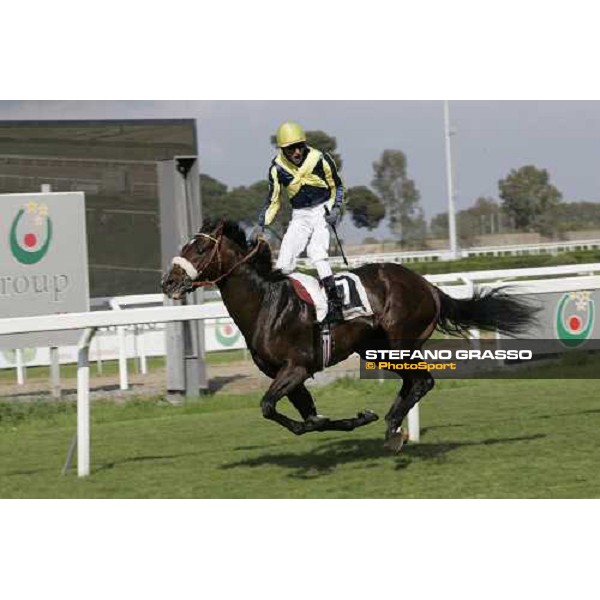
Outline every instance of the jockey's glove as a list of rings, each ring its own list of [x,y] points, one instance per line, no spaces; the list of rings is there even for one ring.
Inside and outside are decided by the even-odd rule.
[[[334,206],[330,211],[326,213],[325,218],[326,222],[332,227],[336,226],[340,220],[341,216],[341,212],[339,206]]]
[[[257,223],[258,227],[260,227],[264,232],[266,217],[266,212],[267,212],[266,208],[263,208],[260,212],[258,216]]]
[[[264,234],[264,225],[262,226],[258,226],[254,227],[250,235],[250,239],[252,243],[257,243],[259,238],[263,236]]]

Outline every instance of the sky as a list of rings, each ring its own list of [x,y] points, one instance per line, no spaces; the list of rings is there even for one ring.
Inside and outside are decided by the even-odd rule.
[[[307,130],[322,130],[336,138],[343,165],[342,175],[346,186],[370,185],[373,173],[372,165],[386,148],[401,150],[407,155],[408,172],[421,194],[421,204],[427,219],[447,209],[448,199],[443,111],[443,100],[260,101],[256,100],[206,101],[49,101],[0,101],[0,119],[193,118],[197,120],[201,170],[229,186],[249,185],[265,177],[273,152],[268,139],[282,121],[295,120]],[[514,169],[529,164],[549,170],[551,181],[562,193],[565,200],[600,201],[600,101],[550,100],[531,101],[450,100],[451,152],[457,210],[469,208],[479,196],[498,198],[498,181]],[[389,236],[386,224],[374,232],[352,231],[346,218],[343,231],[356,242],[369,235]]]

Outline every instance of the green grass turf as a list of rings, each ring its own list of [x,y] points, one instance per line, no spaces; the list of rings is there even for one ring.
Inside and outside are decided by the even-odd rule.
[[[66,477],[59,474],[76,425],[76,411],[73,402],[0,402],[0,498],[511,498],[575,498],[600,497],[600,421],[599,380],[513,380],[441,381],[421,404],[422,435],[420,444],[407,444],[399,455],[391,455],[383,446],[384,420],[352,432],[312,433],[297,438],[279,426],[263,419],[258,406],[260,395],[218,396],[188,402],[179,408],[158,399],[140,399],[121,404],[96,400],[92,407],[92,476],[78,479],[74,468]],[[397,383],[343,379],[324,387],[313,389],[319,411],[331,417],[348,417],[363,408],[372,408],[383,418],[397,389]],[[279,405],[285,413],[293,414],[286,400]],[[563,369],[586,369],[590,365],[574,366]]]

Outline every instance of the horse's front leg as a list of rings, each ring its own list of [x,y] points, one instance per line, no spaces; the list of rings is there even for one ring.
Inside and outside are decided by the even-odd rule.
[[[308,376],[306,368],[302,366],[294,365],[288,362],[277,374],[269,388],[261,400],[261,407],[263,415],[266,419],[272,420],[285,427],[297,435],[302,434],[306,432],[306,424],[289,418],[276,411],[277,402],[283,397],[290,394],[294,395],[294,390],[301,386]],[[311,408],[304,400],[303,407],[308,413],[312,412]]]
[[[261,402],[263,416],[280,424],[297,435],[315,431],[350,431],[378,420],[377,414],[367,410],[359,412],[357,416],[352,418],[334,420],[317,415],[312,397],[303,383],[307,376],[306,368],[289,365],[280,370]],[[286,394],[303,418],[303,422],[294,420],[277,412],[276,407],[277,402]]]

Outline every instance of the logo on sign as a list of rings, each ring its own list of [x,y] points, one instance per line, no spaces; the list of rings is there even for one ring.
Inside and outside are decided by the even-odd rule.
[[[48,214],[48,208],[47,204],[30,201],[19,211],[13,220],[10,231],[10,249],[16,260],[22,264],[29,265],[38,263],[47,253],[52,240],[52,221]]]
[[[16,356],[16,351],[12,349],[0,351],[0,353],[8,366],[16,365],[17,361]],[[37,348],[26,348],[22,350],[22,358],[23,364],[27,364],[35,359],[37,352]]]
[[[590,336],[594,327],[595,313],[595,305],[594,301],[591,297],[592,291],[577,291],[563,294],[558,302],[555,321],[555,330],[556,336],[565,347],[574,348],[584,343]]]
[[[237,327],[229,322],[223,322],[217,321],[215,329],[215,335],[218,342],[224,346],[229,347],[235,344],[239,339],[241,335]]]

